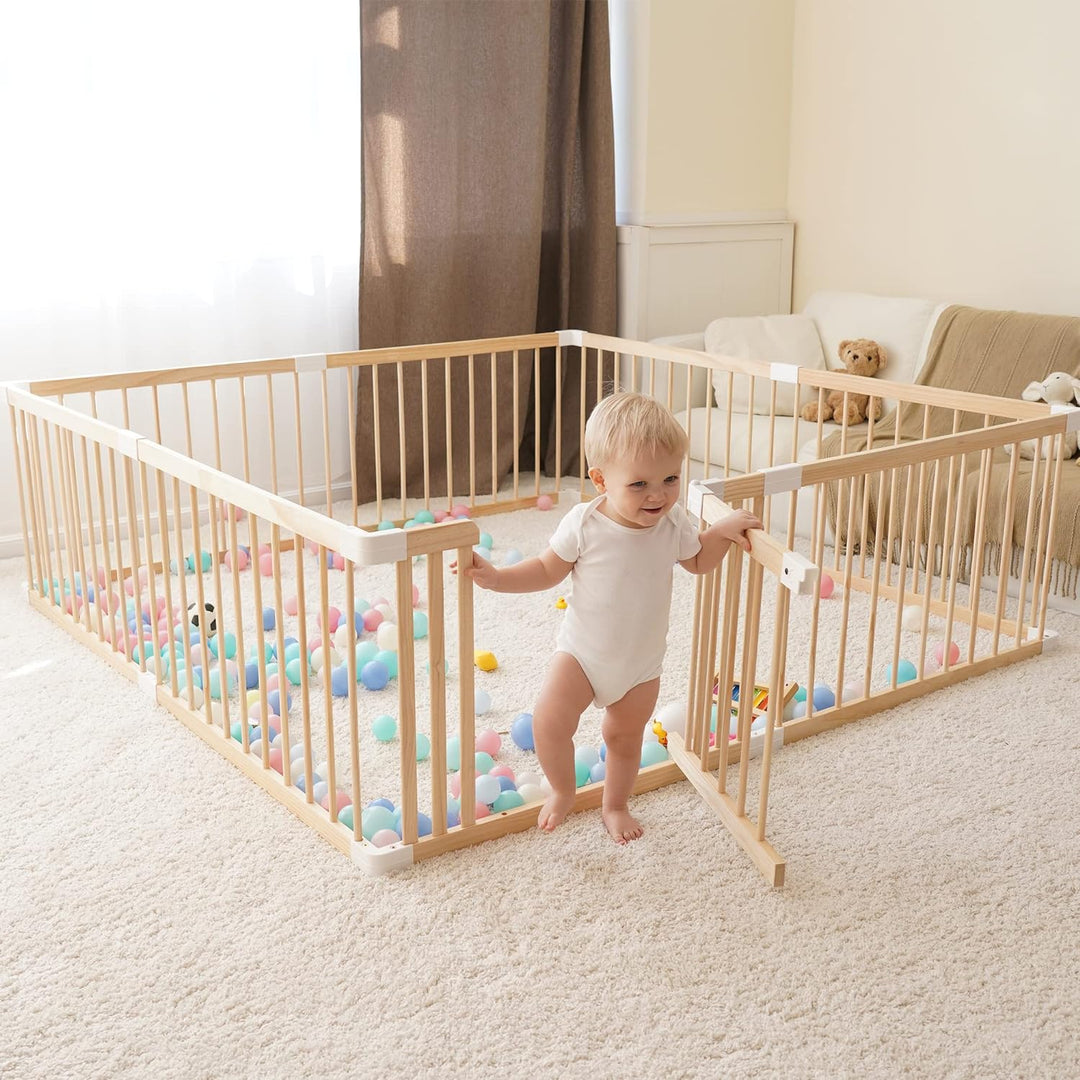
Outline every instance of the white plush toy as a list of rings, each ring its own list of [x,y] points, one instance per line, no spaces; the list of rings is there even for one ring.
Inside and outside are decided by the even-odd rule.
[[[1080,380],[1067,372],[1058,371],[1051,373],[1043,382],[1031,382],[1020,395],[1025,400],[1060,404],[1075,408],[1080,407]],[[1065,457],[1070,459],[1078,450],[1078,437],[1076,431],[1065,433]],[[1020,444],[1020,458],[1033,458],[1035,454],[1035,440],[1028,440]],[[1049,439],[1042,439],[1043,445],[1041,454],[1044,458],[1049,451]]]

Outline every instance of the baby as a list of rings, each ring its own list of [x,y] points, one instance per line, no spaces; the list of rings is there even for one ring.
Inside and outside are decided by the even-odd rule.
[[[734,542],[749,550],[746,530],[762,526],[755,516],[739,510],[700,533],[677,502],[688,436],[669,411],[653,399],[636,393],[618,393],[602,400],[591,413],[585,429],[584,449],[598,497],[570,509],[541,555],[501,569],[475,554],[467,573],[480,588],[509,593],[547,590],[572,574],[572,594],[557,636],[556,649],[534,709],[533,726],[536,753],[552,790],[537,818],[540,829],[551,832],[562,822],[574,802],[576,786],[573,738],[582,713],[593,702],[605,710],[601,727],[607,756],[601,817],[610,835],[620,845],[642,836],[642,828],[628,810],[628,800],[639,770],[644,728],[656,703],[667,635],[674,562],[696,575],[713,571]]]

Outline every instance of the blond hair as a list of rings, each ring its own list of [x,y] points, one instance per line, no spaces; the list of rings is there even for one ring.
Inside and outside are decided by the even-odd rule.
[[[603,467],[616,459],[663,451],[682,456],[687,452],[688,440],[686,433],[669,410],[653,398],[638,393],[620,392],[602,399],[594,408],[585,427],[584,450],[590,467]]]

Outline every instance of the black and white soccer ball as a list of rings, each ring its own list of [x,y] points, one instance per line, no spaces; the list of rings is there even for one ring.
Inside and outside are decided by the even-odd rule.
[[[205,602],[201,609],[197,600],[188,606],[188,619],[190,624],[198,630],[205,629],[208,634],[215,634],[217,629],[217,623],[214,605],[209,602]]]

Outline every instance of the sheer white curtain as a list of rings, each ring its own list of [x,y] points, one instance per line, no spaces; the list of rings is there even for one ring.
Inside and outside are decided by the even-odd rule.
[[[356,348],[361,199],[358,0],[83,0],[42,0],[0,7],[0,379],[11,380]],[[21,549],[17,502],[10,466],[0,477],[0,555]],[[0,424],[0,462],[10,462],[10,431]]]
[[[0,141],[4,162],[0,191],[0,376],[5,378],[229,359],[355,347],[360,224],[360,146],[358,4],[353,0],[191,0],[181,5],[154,0],[46,0],[5,7],[0,20]]]

